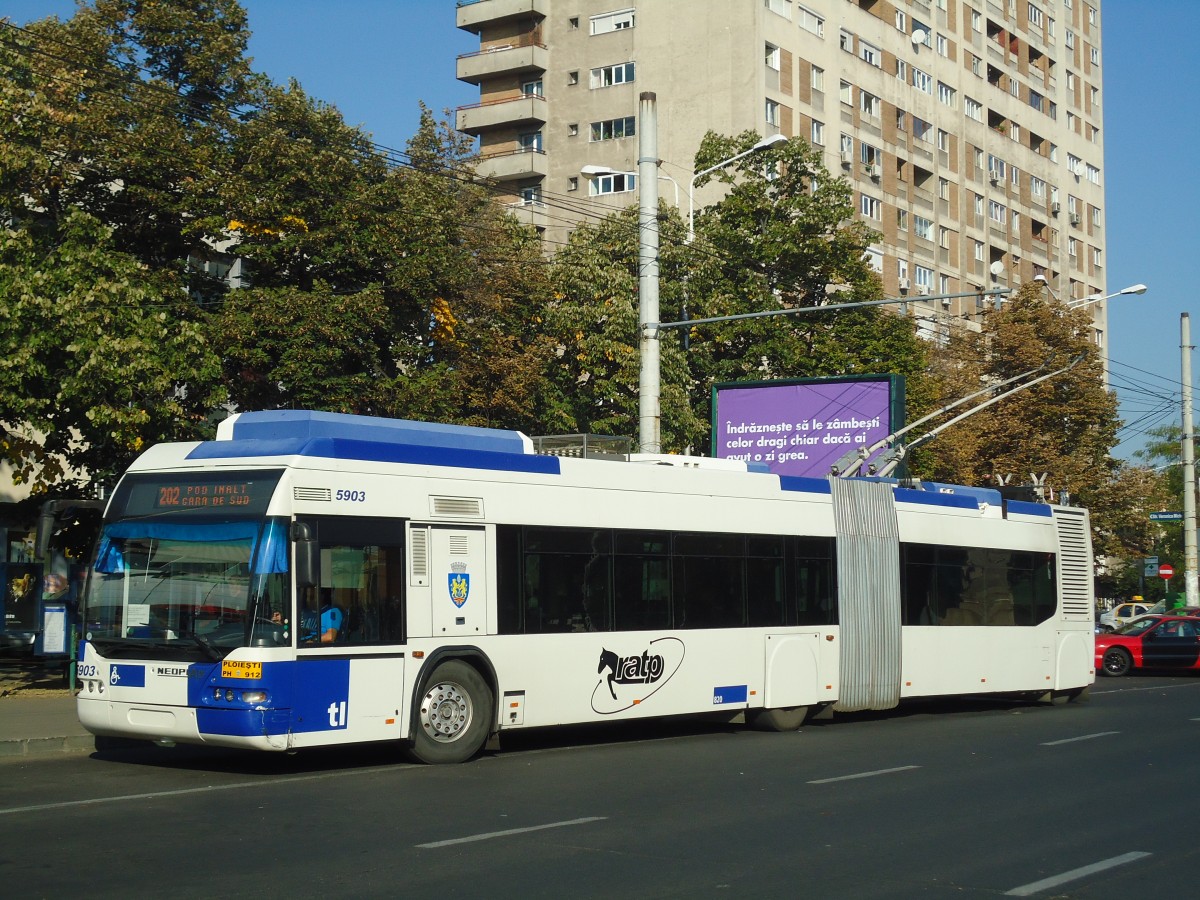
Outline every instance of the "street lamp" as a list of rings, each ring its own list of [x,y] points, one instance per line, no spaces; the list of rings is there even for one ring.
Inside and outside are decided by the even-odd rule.
[[[1069,301],[1067,305],[1067,309],[1081,309],[1093,303],[1102,302],[1115,297],[1123,295],[1137,295],[1144,294],[1147,290],[1147,285],[1138,283],[1107,295],[1101,295],[1097,294]]]
[[[687,243],[690,244],[694,238],[694,205],[695,185],[697,180],[702,177],[727,166],[747,156],[788,140],[781,132],[764,138],[755,143],[752,147],[746,150],[694,174],[691,179],[688,192],[689,204]]]

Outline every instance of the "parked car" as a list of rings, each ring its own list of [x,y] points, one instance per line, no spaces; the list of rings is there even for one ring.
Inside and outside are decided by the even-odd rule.
[[[1098,673],[1115,677],[1123,676],[1135,669],[1200,670],[1200,619],[1188,616],[1147,615],[1127,624],[1115,632],[1096,635],[1095,640],[1095,668]]]
[[[1101,614],[1099,618],[1098,631],[1103,632],[1112,632],[1119,628],[1131,619],[1149,613],[1162,611],[1153,609],[1156,604],[1137,601],[1131,601],[1119,604]]]

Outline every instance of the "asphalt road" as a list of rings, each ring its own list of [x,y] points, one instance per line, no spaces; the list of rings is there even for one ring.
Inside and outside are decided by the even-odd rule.
[[[427,767],[404,764],[390,746],[286,756],[155,749],[0,764],[0,888],[6,897],[342,897],[798,897],[909,898],[1026,896],[1086,898],[1191,898],[1197,894],[1192,833],[1197,813],[1190,785],[1200,733],[1200,678],[1136,677],[1098,682],[1090,702],[1059,707],[993,702],[924,703],[887,714],[845,716],[786,735],[696,722],[531,734],[465,766]]]

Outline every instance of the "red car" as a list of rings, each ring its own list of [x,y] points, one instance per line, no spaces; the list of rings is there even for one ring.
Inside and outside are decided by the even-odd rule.
[[[1135,668],[1156,669],[1193,670],[1200,669],[1200,619],[1188,616],[1145,616],[1132,621],[1115,632],[1095,635],[1095,665],[1097,672],[1114,677],[1126,675]]]

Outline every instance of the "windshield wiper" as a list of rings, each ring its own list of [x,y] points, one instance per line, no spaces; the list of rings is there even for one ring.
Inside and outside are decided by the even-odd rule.
[[[213,661],[218,661],[223,659],[223,655],[210,643],[208,639],[197,633],[192,632],[184,636],[191,638],[202,650],[209,659]]]

